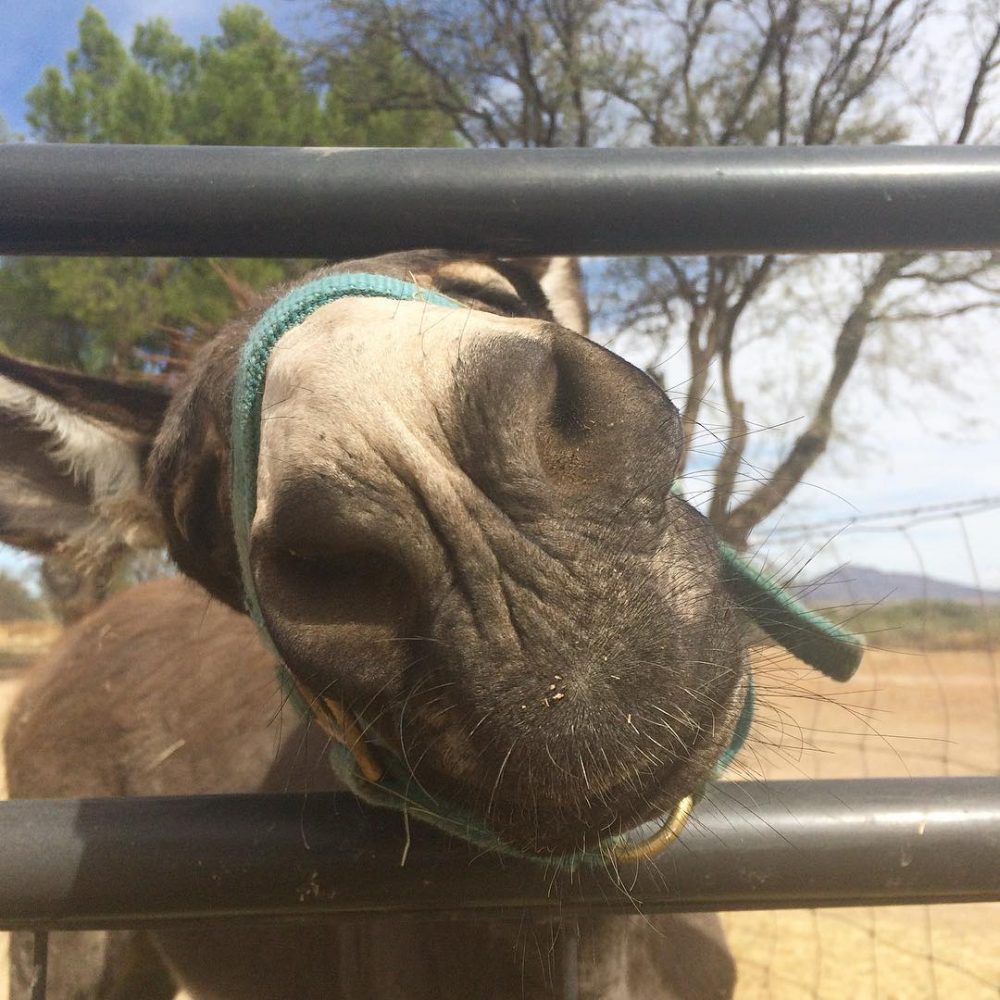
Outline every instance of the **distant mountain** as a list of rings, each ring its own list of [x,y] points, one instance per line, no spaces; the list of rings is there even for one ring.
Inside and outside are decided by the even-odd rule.
[[[808,581],[795,581],[793,588],[796,595],[808,605],[816,607],[832,607],[861,604],[883,604],[919,600],[952,601],[966,603],[977,603],[984,600],[990,603],[1000,602],[1000,591],[994,590],[981,591],[974,587],[915,574],[886,572],[874,568],[850,564],[846,564]]]

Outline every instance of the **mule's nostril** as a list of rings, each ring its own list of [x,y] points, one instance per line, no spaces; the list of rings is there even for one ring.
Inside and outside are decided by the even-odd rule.
[[[679,459],[681,438],[679,414],[652,379],[617,356],[580,336],[555,337],[553,347],[556,375],[550,404],[537,428],[536,441],[542,467],[552,481],[570,495],[599,495],[602,491],[619,497],[638,488],[665,495],[672,483]]]
[[[399,537],[404,525],[390,517],[378,518],[367,492],[362,499],[336,487],[336,479],[329,470],[299,469],[275,487],[258,509],[250,540],[250,563],[265,625],[275,648],[298,681],[318,696],[331,698],[358,714],[376,692],[385,692],[397,685],[413,655],[408,640],[417,630],[419,589]]]
[[[278,545],[261,555],[257,562],[259,574],[267,579],[269,604],[286,619],[321,625],[350,623],[365,624],[401,624],[408,618],[413,590],[408,573],[399,561],[383,552],[368,548],[336,550],[301,543]]]

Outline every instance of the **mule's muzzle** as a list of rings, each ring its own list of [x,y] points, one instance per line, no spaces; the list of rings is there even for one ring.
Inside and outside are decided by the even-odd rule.
[[[234,393],[233,521],[248,606],[344,752],[358,792],[384,804],[411,806],[450,832],[535,855],[572,855],[623,836],[645,821],[659,823],[653,843],[671,839],[687,810],[687,799],[726,754],[747,672],[743,632],[731,595],[768,590],[744,572],[742,589],[723,579],[718,542],[701,516],[671,492],[683,438],[679,414],[653,381],[620,358],[554,324],[469,311],[407,283],[372,275],[341,274],[305,286],[269,310],[251,332]],[[796,631],[803,616],[771,594],[779,618]],[[397,782],[388,802],[377,797],[388,779]]]
[[[368,787],[385,779],[387,753],[404,765],[409,784],[462,809],[507,845],[533,854],[573,854],[673,812],[712,766],[698,757],[741,664],[740,635],[720,586],[715,543],[700,517],[671,493],[682,437],[678,412],[647,375],[590,341],[551,324],[407,303],[341,301],[325,307],[287,334],[271,358],[263,391],[257,486],[247,561],[262,622],[273,643],[333,734],[338,732]]]

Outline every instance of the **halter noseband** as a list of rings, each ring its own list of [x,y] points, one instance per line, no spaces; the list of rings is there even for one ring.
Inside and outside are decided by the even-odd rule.
[[[417,301],[457,309],[461,304],[439,293],[396,278],[367,273],[344,273],[324,276],[296,288],[266,310],[248,334],[235,379],[232,418],[232,500],[233,524],[247,608],[265,642],[278,654],[265,624],[249,560],[249,534],[256,508],[261,409],[268,359],[279,338],[323,305],[346,297],[371,297],[402,301]],[[313,717],[333,740],[329,759],[338,775],[356,796],[370,803],[415,815],[445,832],[480,846],[518,857],[534,857],[510,847],[476,817],[454,804],[437,800],[413,782],[402,761],[385,746],[373,753],[363,722],[335,700],[317,696],[302,685],[282,662],[278,674],[283,686],[302,711]],[[720,543],[726,584],[745,610],[769,635],[806,662],[839,681],[851,676],[860,661],[862,646],[858,640],[807,609],[762,574],[745,564],[730,547]],[[604,865],[609,854],[621,862],[654,857],[678,836],[697,800],[693,793],[680,801],[668,815],[631,833],[608,838],[599,848],[563,859],[569,867],[581,861]],[[742,707],[732,738],[712,771],[717,778],[744,744],[753,719],[754,691],[752,677],[748,672]]]

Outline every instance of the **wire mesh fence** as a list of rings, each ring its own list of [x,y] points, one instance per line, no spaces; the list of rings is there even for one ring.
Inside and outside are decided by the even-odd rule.
[[[862,673],[840,690],[763,651],[757,674],[762,689],[757,741],[736,764],[738,776],[840,778],[994,775],[1000,772],[1000,656],[997,630],[1000,596],[982,584],[981,556],[969,542],[971,519],[995,519],[999,498],[988,496],[859,514],[854,517],[785,524],[769,533],[766,549],[775,566],[795,567],[804,553],[827,549],[831,564],[847,563],[856,535],[881,534],[897,554],[892,563],[913,573],[904,601],[887,590],[875,598],[859,579],[852,594],[851,572],[829,575],[830,586],[824,589],[822,573],[809,574],[820,582],[806,588],[803,597],[865,631],[870,647]],[[978,905],[856,908],[723,915],[730,941],[740,963],[740,998],[860,997],[994,997],[1000,980],[1000,903]],[[937,574],[928,539],[934,531],[945,531],[966,562],[963,601],[937,602],[927,596]]]

